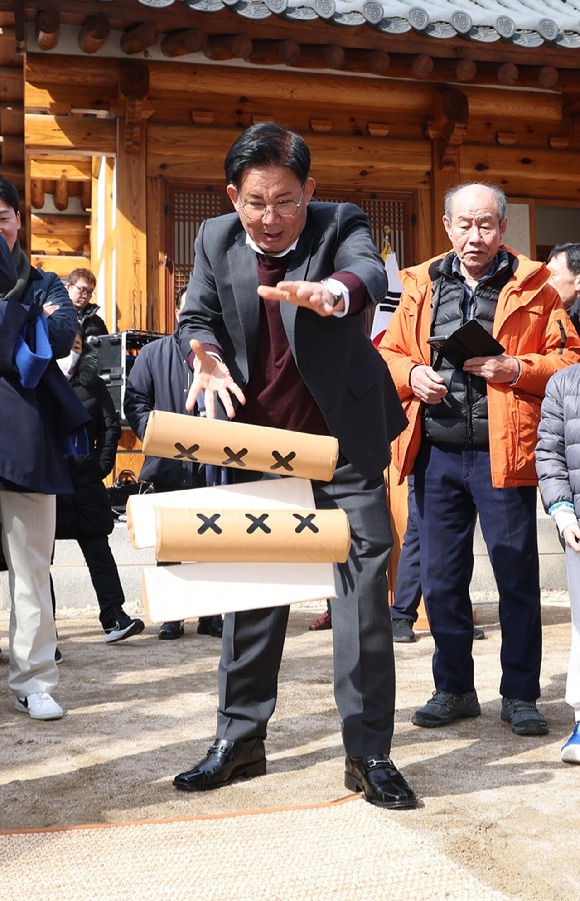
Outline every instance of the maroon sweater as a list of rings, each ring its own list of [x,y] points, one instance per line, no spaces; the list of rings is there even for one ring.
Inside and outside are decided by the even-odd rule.
[[[236,421],[251,424],[317,434],[330,434],[325,420],[313,397],[299,373],[284,328],[280,311],[280,301],[267,301],[260,299],[260,320],[256,356],[245,393],[246,404],[237,406]],[[257,256],[258,281],[262,285],[273,286],[284,280],[291,252],[282,257]],[[339,272],[332,275],[348,287],[350,296],[349,314],[358,313],[364,306],[366,299],[366,287],[353,273]],[[206,345],[207,350],[220,351],[215,347]]]

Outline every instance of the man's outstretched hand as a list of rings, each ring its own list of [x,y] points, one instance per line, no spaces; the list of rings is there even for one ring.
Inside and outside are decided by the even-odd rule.
[[[186,410],[192,411],[199,396],[204,391],[206,415],[207,419],[215,419],[215,394],[217,393],[224,406],[228,418],[234,418],[235,412],[231,398],[233,394],[241,404],[245,404],[245,397],[242,391],[233,379],[227,366],[213,355],[207,353],[199,341],[193,338],[190,342],[190,346],[196,357],[193,373],[193,381],[186,402]]]

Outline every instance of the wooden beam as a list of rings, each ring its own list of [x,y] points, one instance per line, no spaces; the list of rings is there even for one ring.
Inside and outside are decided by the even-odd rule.
[[[114,154],[116,149],[116,123],[112,120],[89,117],[58,117],[27,114],[25,118],[25,143],[28,150],[73,150],[78,154]]]
[[[302,44],[300,47],[300,55],[294,64],[297,68],[324,69],[339,69],[344,65],[346,56],[344,48],[336,44],[321,45],[315,44]]]
[[[147,97],[150,89],[150,75],[147,63],[139,61],[130,62],[122,61],[120,65],[119,76],[119,91],[122,96],[126,98],[135,98],[143,100]]]
[[[123,52],[130,55],[142,52],[156,44],[159,36],[158,30],[154,23],[148,22],[143,22],[128,29],[124,32],[121,38],[120,45]]]
[[[69,159],[62,157],[52,155],[46,158],[39,156],[30,158],[30,171],[31,179],[57,180],[62,177],[66,177],[68,181],[83,181],[91,177],[91,160],[89,157],[78,159]]]
[[[90,252],[89,229],[89,217],[71,216],[72,215],[60,216],[37,214],[31,214],[30,221],[30,240],[31,252],[48,254],[69,253],[81,254]]]
[[[24,109],[22,104],[17,104],[5,105],[0,102],[0,134],[7,135],[17,135],[22,136],[24,128]]]
[[[86,180],[81,183],[81,193],[80,198],[81,208],[85,211],[90,211],[92,208],[92,180]]]
[[[38,46],[43,51],[53,50],[58,44],[60,23],[58,11],[43,10],[37,12],[35,19],[35,35]]]
[[[164,55],[170,58],[176,58],[182,55],[199,52],[205,47],[206,35],[196,27],[182,30],[170,32],[164,36],[161,42],[161,49]]]
[[[240,58],[247,59],[251,56],[252,50],[252,42],[248,36],[239,34],[231,35],[213,35],[206,35],[206,41],[204,42],[203,53],[208,59],[215,60],[226,60],[234,58]]]
[[[35,178],[30,180],[29,187],[30,205],[36,209],[42,209],[44,202],[44,195],[45,193],[43,180]]]
[[[562,196],[562,183],[566,184],[567,197],[572,200],[580,197],[580,170],[577,163],[578,155],[575,151],[560,150],[555,158],[555,151],[547,148],[541,149],[524,150],[520,147],[503,147],[466,144],[462,149],[461,158],[461,180],[488,180],[507,187],[508,192],[524,196],[533,196],[540,192],[540,197],[549,194],[555,197]],[[516,191],[511,190],[512,184],[518,187]]]
[[[512,63],[505,63],[499,66],[497,75],[499,83],[505,86],[513,86],[518,81],[519,73],[518,67]]]
[[[74,255],[70,254],[48,255],[34,252],[31,256],[31,263],[34,268],[39,268],[47,272],[53,272],[58,275],[61,279],[67,279],[71,272],[76,268],[90,268],[90,259],[85,255]]]
[[[316,170],[326,172],[328,182],[355,189],[373,185],[375,181],[382,185],[404,189],[413,189],[424,181],[431,167],[431,149],[428,141],[408,141],[391,138],[373,138],[367,135],[312,134],[307,139],[311,151],[313,173],[316,178]],[[225,156],[235,137],[231,129],[215,128],[192,129],[192,125],[184,126],[159,124],[153,118],[147,124],[147,173],[149,177],[162,176],[179,180],[199,180],[224,184],[223,163]]]
[[[144,101],[148,94],[150,81],[147,64],[142,62],[134,62],[130,63],[122,62],[120,70],[119,92],[121,96],[125,98],[124,108],[126,152],[139,153],[143,122],[152,112],[145,108]]]
[[[0,135],[0,159],[2,163],[8,165],[22,165],[24,162],[24,144],[21,135]]]
[[[104,14],[100,13],[89,17],[79,32],[78,41],[79,48],[85,53],[90,54],[96,53],[108,40],[110,33],[110,26],[108,20]]]
[[[279,41],[254,39],[252,41],[252,50],[250,54],[247,58],[248,62],[258,65],[277,65],[281,63],[290,66],[296,65],[301,53],[300,45],[296,41],[286,40]]]
[[[440,155],[437,164],[439,168],[451,167],[456,169],[459,150],[465,138],[469,121],[469,103],[466,95],[457,89],[446,86],[442,86],[437,92],[435,102],[433,106],[433,117],[427,125],[427,133],[431,141],[437,139],[438,151]]]
[[[251,68],[219,67],[176,63],[171,66],[149,62],[151,82],[150,96],[170,96],[177,92],[182,97],[211,97],[225,97],[229,103],[234,98],[245,97],[257,102],[265,102],[272,106],[288,100],[288,73],[277,70],[268,71],[267,78],[257,76]],[[294,102],[309,106],[315,97],[332,97],[332,105],[347,108],[349,112],[376,109],[425,114],[429,112],[433,95],[433,87],[408,82],[403,90],[386,90],[384,80],[380,78],[355,79],[343,74],[311,74],[293,70],[291,80],[292,98]],[[191,102],[189,107],[194,108],[196,103]]]
[[[65,211],[68,207],[69,202],[68,183],[66,177],[62,177],[55,182],[55,185],[53,197],[55,208],[60,211]]]

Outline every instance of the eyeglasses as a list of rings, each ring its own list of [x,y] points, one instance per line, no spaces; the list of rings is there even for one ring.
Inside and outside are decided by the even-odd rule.
[[[303,203],[303,196],[300,201],[285,199],[280,200],[273,204],[265,204],[261,202],[253,201],[248,201],[241,205],[241,209],[249,220],[258,220],[263,218],[269,209],[273,209],[277,215],[283,218],[290,218],[296,215],[300,207]]]
[[[94,289],[92,289],[82,286],[82,287],[76,284],[72,286],[76,289],[78,293],[88,298],[92,297],[94,293]]]

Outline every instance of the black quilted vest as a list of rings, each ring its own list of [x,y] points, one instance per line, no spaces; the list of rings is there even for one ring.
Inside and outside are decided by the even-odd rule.
[[[439,374],[444,378],[448,393],[441,403],[432,405],[423,405],[423,436],[436,446],[452,446],[459,449],[489,449],[487,394],[487,384],[484,378],[455,369],[446,359],[438,360],[438,351],[432,350],[431,366],[437,362]],[[449,336],[464,323],[463,310],[464,284],[458,273],[453,273],[452,266],[455,255],[452,251],[443,260],[433,264],[430,274],[433,282],[431,326],[431,336]],[[473,299],[472,314],[488,332],[492,332],[498,297],[502,289],[513,274],[516,263],[516,258],[500,248],[497,270],[492,275],[481,279],[476,286]]]

